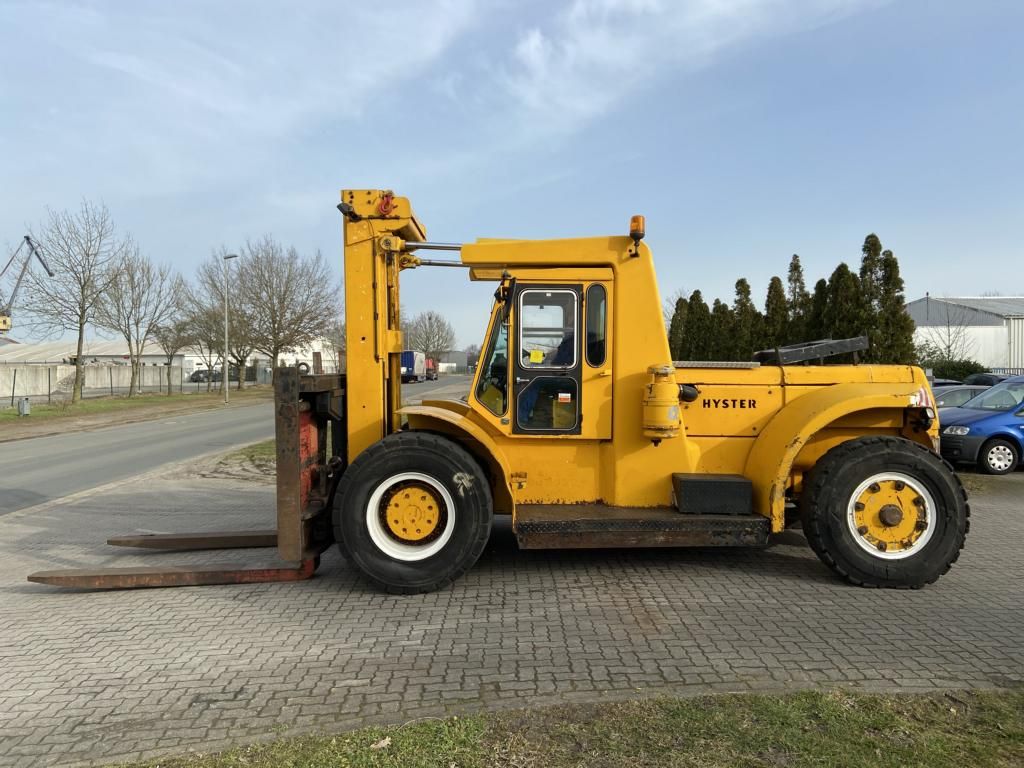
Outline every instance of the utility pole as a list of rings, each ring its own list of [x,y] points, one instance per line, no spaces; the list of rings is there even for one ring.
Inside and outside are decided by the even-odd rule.
[[[229,364],[228,319],[228,260],[238,258],[238,254],[227,254],[223,256],[224,294],[224,346],[222,364],[222,378],[223,398],[224,404],[229,404],[229,399],[230,382],[229,379]]]

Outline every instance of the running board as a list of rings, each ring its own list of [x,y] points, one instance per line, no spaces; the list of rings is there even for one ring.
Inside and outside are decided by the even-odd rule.
[[[767,544],[770,530],[770,521],[761,515],[719,515],[681,514],[673,508],[637,508],[591,505],[517,505],[514,528],[519,546],[524,549],[648,547],[684,547],[763,546]]]

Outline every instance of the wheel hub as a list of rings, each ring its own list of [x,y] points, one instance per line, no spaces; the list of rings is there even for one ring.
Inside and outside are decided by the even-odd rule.
[[[889,558],[907,556],[925,543],[934,511],[922,488],[912,478],[894,475],[877,476],[862,484],[855,494],[850,511],[851,527],[859,537],[858,543],[864,548]]]
[[[998,471],[1004,471],[1011,466],[1013,459],[1013,454],[1006,446],[1000,445],[996,445],[991,448],[988,454],[988,460],[991,467]]]
[[[421,543],[435,537],[442,527],[440,523],[444,513],[444,507],[431,486],[417,482],[413,482],[394,487],[382,501],[380,511],[384,527],[393,538],[404,543]]]
[[[891,504],[887,504],[880,509],[879,514],[880,522],[887,527],[894,527],[899,525],[903,518],[903,512],[898,506]]]

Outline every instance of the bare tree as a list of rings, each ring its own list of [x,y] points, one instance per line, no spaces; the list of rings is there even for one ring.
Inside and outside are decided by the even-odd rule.
[[[180,305],[184,281],[166,265],[157,265],[141,253],[135,242],[128,242],[121,257],[113,268],[116,276],[102,296],[96,310],[96,324],[119,334],[127,341],[131,370],[129,397],[137,393],[140,375],[141,358],[156,329],[170,320]]]
[[[346,349],[346,328],[344,322],[337,322],[329,328],[324,337],[326,344],[324,348],[326,354],[329,362],[334,367],[335,371],[341,373],[345,363]]]
[[[439,313],[432,311],[428,311],[415,316],[410,324],[406,333],[406,347],[424,353],[425,357],[432,359],[435,363],[439,363],[442,354],[451,350],[455,347],[455,333],[450,323]]]
[[[225,270],[227,276],[229,334],[228,365],[234,364],[239,371],[238,390],[243,386],[245,366],[255,349],[252,310],[242,299],[238,286],[240,270],[230,270],[230,261],[225,263],[224,258],[228,253],[226,248],[222,247],[206,261],[201,264],[197,273],[195,293],[210,311],[219,311],[223,319],[225,292]],[[221,387],[228,386],[229,372],[222,380]],[[224,347],[222,340],[218,346]]]
[[[201,295],[197,295],[194,289],[188,293],[188,307],[186,316],[192,338],[191,346],[206,366],[209,373],[207,380],[207,391],[211,391],[213,370],[223,362],[223,315],[221,310],[206,303]]]
[[[302,257],[292,246],[287,249],[267,234],[256,242],[249,241],[243,250],[239,271],[238,292],[242,305],[252,321],[252,346],[270,357],[275,368],[281,353],[308,346],[325,335],[340,316],[340,291],[325,260],[318,251],[313,257]]]
[[[464,350],[467,356],[467,367],[471,370],[476,366],[479,360],[481,349],[479,345],[474,343],[467,346]]]
[[[77,212],[48,210],[47,220],[31,236],[39,244],[54,274],[52,278],[33,269],[28,276],[21,308],[29,314],[29,325],[45,335],[73,332],[77,335],[72,403],[81,399],[83,376],[83,351],[86,328],[94,322],[98,305],[107,288],[116,277],[115,265],[124,253],[126,241],[117,236],[114,224],[106,206],[83,200]]]
[[[929,302],[929,316],[939,319],[936,325],[917,325],[920,334],[919,355],[924,359],[957,360],[970,359],[975,353],[975,345],[970,333],[970,311],[967,307],[943,300],[934,300]]]
[[[684,288],[678,288],[664,299],[662,304],[663,316],[663,320],[667,333],[671,324],[672,318],[675,312],[677,303],[679,299],[688,300],[688,296]]]
[[[172,384],[171,373],[174,357],[180,352],[194,343],[192,328],[191,324],[187,318],[177,317],[154,329],[153,335],[157,343],[165,354],[167,367],[168,397],[172,392]],[[180,313],[180,304],[178,309]]]

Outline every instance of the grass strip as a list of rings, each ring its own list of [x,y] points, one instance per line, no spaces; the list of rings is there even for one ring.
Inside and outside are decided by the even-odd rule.
[[[19,417],[15,408],[0,408],[0,423],[9,422],[24,424],[50,420],[148,409],[158,413],[163,410],[180,410],[183,405],[202,407],[213,406],[222,402],[222,392],[213,392],[160,394],[156,393],[139,394],[132,397],[122,396],[87,398],[73,404],[68,401],[56,402],[52,404],[32,404],[29,417]],[[265,399],[272,396],[272,390],[266,386],[230,392],[231,401],[243,401]]]
[[[344,734],[286,738],[209,755],[194,754],[127,765],[138,768],[386,768],[488,768],[494,766],[525,768],[630,768],[644,766],[700,766],[704,768],[818,768],[824,766],[887,768],[924,765],[930,768],[1003,767],[1024,765],[1024,691],[919,695],[873,695],[836,691],[767,695],[729,695],[695,698],[664,698],[616,703],[546,707],[444,719],[429,719],[389,728],[368,728]]]

